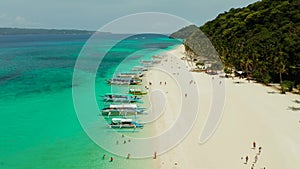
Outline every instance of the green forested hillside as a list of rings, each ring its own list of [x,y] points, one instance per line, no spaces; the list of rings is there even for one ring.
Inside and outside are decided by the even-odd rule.
[[[264,83],[275,82],[280,82],[281,80],[289,80],[293,82],[295,86],[300,83],[300,0],[262,0],[244,8],[232,9],[228,12],[223,13],[213,20],[208,22],[199,28],[209,38],[216,49],[225,65],[225,66],[249,72],[259,81]],[[184,43],[197,43],[194,39]]]
[[[168,37],[172,38],[181,39],[185,39],[189,37],[194,31],[198,30],[198,27],[195,25],[190,25],[188,26],[183,28],[176,32],[173,33]]]

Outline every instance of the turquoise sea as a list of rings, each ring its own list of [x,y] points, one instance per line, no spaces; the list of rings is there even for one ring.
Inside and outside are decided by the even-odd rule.
[[[102,160],[102,155],[113,156],[96,145],[85,133],[81,127],[76,115],[73,104],[72,95],[72,81],[73,69],[77,58],[82,48],[91,35],[9,35],[5,36],[0,36],[0,169],[33,169],[38,168],[51,169],[70,168],[74,169],[109,168],[126,168],[127,160],[120,157],[116,157],[114,162],[110,163],[106,160]],[[113,74],[120,65],[120,70],[129,71],[131,66],[138,65],[140,60],[150,58],[153,53],[158,49],[164,49],[181,43],[176,40],[170,39],[162,35],[151,35],[136,35],[124,40],[120,43],[116,42],[120,35],[106,35],[101,37],[99,45],[95,51],[104,52],[105,45],[119,43],[106,56],[103,61],[98,70],[96,81],[96,97],[111,90],[104,80],[112,77]],[[148,160],[134,160],[137,168]],[[100,109],[104,106],[101,100],[97,98]],[[120,64],[129,55],[131,56],[125,64]],[[100,118],[98,115],[94,118]]]

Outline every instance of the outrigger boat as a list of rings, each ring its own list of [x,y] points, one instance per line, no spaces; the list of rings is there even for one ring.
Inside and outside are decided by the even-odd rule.
[[[142,60],[141,63],[142,64],[146,67],[150,67],[154,65],[152,64],[157,64],[161,62],[161,60],[159,59],[155,59],[151,60]]]
[[[162,56],[154,55],[151,57],[154,59],[162,59],[163,57]]]
[[[143,125],[136,122],[131,119],[119,118],[112,118],[111,124],[108,126],[111,128],[143,128]]]
[[[139,78],[143,76],[143,74],[138,72],[123,72],[119,74],[117,74],[117,77],[122,78]]]
[[[153,60],[141,60],[141,62],[140,60],[141,64],[153,64]]]
[[[140,98],[137,98],[139,97],[132,95],[134,94],[118,94],[109,93],[105,94],[104,96],[102,96],[104,101],[109,102],[129,102],[127,103],[136,102],[140,102]]]
[[[139,89],[129,89],[129,92],[127,93],[134,95],[145,95],[148,93],[143,91],[142,91]]]
[[[122,104],[120,105],[111,105],[108,107],[103,108],[101,111],[103,116],[123,116],[132,115],[143,114],[145,110],[144,108],[140,108],[135,104]]]
[[[112,78],[108,80],[106,80],[108,84],[115,85],[137,85],[141,84],[141,79],[135,78]]]
[[[152,60],[142,60],[140,61],[143,66],[147,68],[149,68],[153,66],[153,64]]]
[[[152,60],[153,64],[156,64],[161,63],[161,60],[159,59],[154,59]]]
[[[130,70],[135,71],[148,71],[148,68],[147,68],[143,66],[135,66]]]

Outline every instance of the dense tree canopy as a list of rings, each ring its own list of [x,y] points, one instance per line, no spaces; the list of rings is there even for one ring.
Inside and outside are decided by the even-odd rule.
[[[244,8],[232,9],[229,11],[218,15],[217,18],[204,24],[200,29],[211,41],[226,67],[233,68],[237,70],[243,70],[251,73],[258,81],[266,83],[273,82],[280,82],[283,80],[290,80],[296,85],[300,83],[300,0],[262,0]],[[187,38],[185,44],[197,43],[197,41]]]

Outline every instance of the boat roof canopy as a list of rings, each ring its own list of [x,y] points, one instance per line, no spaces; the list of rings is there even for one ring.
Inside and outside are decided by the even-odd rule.
[[[112,122],[132,122],[132,119],[128,119],[118,118],[112,118]]]
[[[123,104],[119,105],[110,105],[110,108],[137,108],[137,105],[135,104]]]
[[[139,89],[130,89],[128,90],[133,92],[134,91],[142,91]]]

